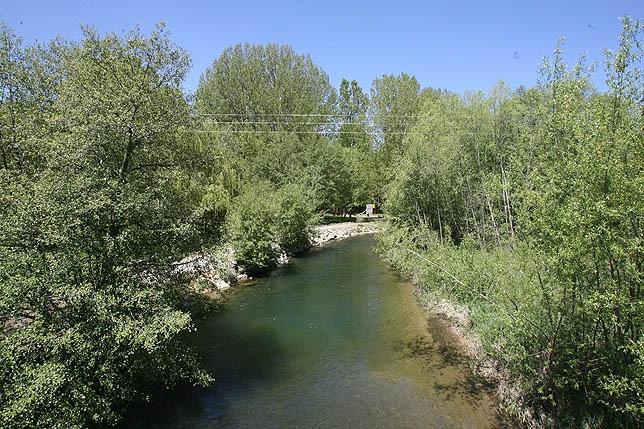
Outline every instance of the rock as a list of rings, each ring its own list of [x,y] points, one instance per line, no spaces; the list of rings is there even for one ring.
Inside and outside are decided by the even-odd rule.
[[[279,257],[277,262],[279,266],[287,264],[289,261],[289,257],[284,253],[282,253]]]
[[[221,291],[229,289],[231,287],[230,284],[223,280],[219,278],[214,281],[214,285],[217,289],[217,290]]]

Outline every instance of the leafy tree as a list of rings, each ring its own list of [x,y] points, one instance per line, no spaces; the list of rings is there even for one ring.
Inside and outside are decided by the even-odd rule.
[[[279,190],[276,197],[277,204],[276,208],[277,226],[276,230],[277,236],[277,242],[283,252],[290,256],[300,254],[311,247],[311,237],[313,234],[313,225],[319,220],[315,213],[315,202],[314,198],[306,188],[293,184],[289,184]]]
[[[639,381],[643,370],[641,357],[643,317],[640,285],[642,277],[642,237],[637,226],[643,213],[644,190],[642,186],[644,146],[642,136],[642,95],[641,50],[636,49],[644,33],[642,23],[625,18],[618,51],[607,55],[607,82],[609,89],[605,95],[595,95],[581,66],[568,71],[558,48],[551,64],[546,64],[543,82],[546,99],[546,113],[536,154],[538,168],[531,170],[518,214],[526,237],[533,246],[544,252],[549,278],[554,284],[548,290],[555,298],[549,311],[557,315],[556,325],[549,328],[548,343],[541,346],[550,348],[551,354],[543,365],[545,373],[540,380],[541,390],[557,411],[567,406],[603,406],[608,424],[642,421],[644,409]]]
[[[402,144],[405,135],[413,125],[418,113],[420,97],[420,86],[415,77],[403,73],[397,76],[391,75],[385,75],[373,81],[371,89],[371,116],[375,126],[381,134],[381,145],[386,154],[386,162],[390,162],[395,157],[402,153]]]
[[[412,274],[426,290],[469,307],[474,329],[497,361],[505,363],[524,390],[523,402],[532,409],[519,414],[523,417],[536,414],[538,420],[575,427],[586,425],[637,427],[642,423],[642,327],[642,238],[639,226],[644,212],[642,114],[641,38],[644,33],[642,23],[625,17],[618,51],[607,53],[607,92],[601,93],[592,87],[584,62],[570,69],[565,65],[560,45],[543,67],[539,87],[512,92],[502,83],[495,86],[488,95],[468,93],[463,98],[436,92],[424,100],[418,124],[404,141],[403,155],[393,164],[396,172],[387,192],[386,209],[391,222],[382,239],[386,258],[401,269]]]
[[[269,130],[314,131],[330,122],[331,117],[325,116],[332,114],[336,100],[335,91],[329,82],[328,76],[312,62],[311,57],[296,54],[290,46],[273,44],[263,45],[242,44],[227,48],[202,76],[196,93],[197,109],[200,114],[215,115],[210,118],[217,122],[226,122],[231,124],[234,130]]]
[[[235,201],[235,208],[230,219],[230,233],[237,261],[246,274],[253,276],[263,274],[275,267],[281,254],[296,255],[308,249],[311,245],[312,225],[316,219],[314,212],[314,202],[310,197],[306,189],[292,183],[277,190],[265,181],[247,185],[244,191]]]
[[[338,110],[342,123],[339,134],[338,140],[343,146],[353,148],[360,149],[364,151],[370,149],[370,137],[367,132],[365,124],[367,119],[366,115],[369,103],[368,98],[355,80],[349,81],[344,78],[340,84],[338,102]]]
[[[375,203],[380,204],[383,190],[381,187],[380,167],[378,153],[372,150],[367,151],[359,150],[346,149],[344,155],[349,165],[349,172],[351,179],[351,191],[352,199],[349,207],[349,211],[354,212],[360,212],[364,210],[366,204]]]
[[[21,39],[16,36],[10,28],[0,22],[0,85],[2,89],[0,96],[0,166],[6,172],[12,171],[15,175],[30,172],[40,164],[44,149],[38,146],[39,138],[48,131],[45,123],[46,113],[54,99],[58,65],[52,55],[56,48],[54,43],[49,50],[39,47],[23,48]]]
[[[352,174],[350,160],[346,155],[346,148],[336,143],[326,141],[316,145],[309,150],[305,168],[300,180],[305,186],[313,191],[317,199],[319,210],[329,210],[336,213],[342,213],[349,210],[352,200],[352,190],[354,178]]]
[[[188,108],[180,88],[190,62],[186,53],[172,45],[161,26],[147,38],[135,31],[122,38],[112,34],[101,37],[88,28],[81,43],[62,45],[49,52],[60,66],[53,96],[31,108],[33,90],[20,97],[21,109],[47,109],[41,122],[29,120],[30,126],[42,126],[44,131],[33,133],[40,160],[25,168],[13,163],[3,164],[0,221],[0,281],[3,291],[0,297],[0,318],[3,328],[0,340],[0,420],[2,427],[83,427],[116,423],[122,404],[145,395],[145,386],[152,382],[169,385],[181,378],[201,383],[209,381],[181,337],[192,328],[191,318],[177,299],[190,293],[170,263],[199,245],[197,229],[190,220],[200,201],[199,193],[185,188],[190,179],[183,168],[187,148],[179,129],[188,122]],[[28,88],[29,81],[16,66],[2,91],[9,94],[17,82]],[[12,110],[3,100],[3,123]],[[15,164],[25,177],[12,173]],[[3,58],[20,58],[4,51]]]
[[[246,274],[253,276],[265,273],[276,266],[280,255],[280,249],[275,239],[276,235],[275,214],[275,201],[271,197],[275,191],[269,185],[260,183],[248,187],[235,201],[235,209],[230,218],[229,230],[237,262]]]

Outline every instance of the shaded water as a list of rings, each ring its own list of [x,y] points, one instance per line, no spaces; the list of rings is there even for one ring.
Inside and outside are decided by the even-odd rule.
[[[217,379],[209,389],[183,387],[156,398],[154,403],[133,408],[123,425],[128,428],[291,427],[342,427],[363,428],[386,427],[487,428],[504,426],[488,390],[474,379],[466,367],[464,358],[451,346],[453,339],[436,319],[427,319],[414,300],[412,288],[387,269],[372,250],[374,238],[363,236],[332,244],[292,263],[254,285],[241,287],[230,296],[224,311],[199,326],[198,342],[206,366]]]

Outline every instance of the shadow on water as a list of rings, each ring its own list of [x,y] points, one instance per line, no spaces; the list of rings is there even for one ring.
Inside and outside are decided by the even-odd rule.
[[[225,377],[227,374],[217,374],[224,370],[233,371],[238,384],[242,383],[251,383],[257,381],[267,381],[276,375],[276,365],[286,352],[274,331],[265,326],[250,326],[243,330],[237,330],[228,320],[222,320],[217,327],[217,333],[208,343],[208,348],[202,350],[207,368],[212,371],[216,378]],[[216,360],[209,360],[211,355],[216,355]]]
[[[433,374],[433,393],[444,401],[454,401],[472,407],[476,407],[492,397],[494,392],[494,385],[469,370],[469,359],[455,344],[455,339],[447,332],[441,322],[429,318],[428,322],[429,333],[436,333],[435,337],[431,335],[419,335],[409,340],[400,341],[393,347],[402,359],[408,359],[418,362],[422,365],[426,374]],[[490,420],[489,427],[496,428],[504,428],[511,427],[511,423],[504,416],[497,412],[493,412]]]
[[[170,427],[191,428],[197,423],[209,422],[215,424],[224,416],[231,405],[229,398],[233,389],[235,396],[244,395],[244,391],[250,390],[256,385],[273,381],[279,376],[279,362],[283,360],[286,351],[273,331],[263,326],[247,327],[243,330],[236,329],[231,322],[224,317],[217,317],[208,323],[210,330],[203,326],[198,331],[204,330],[212,334],[212,325],[216,325],[216,333],[210,336],[199,347],[203,363],[208,371],[215,379],[209,387],[196,387],[187,383],[182,383],[170,391],[160,390],[153,394],[150,402],[134,404],[129,411],[126,420],[131,422],[122,427],[136,428],[167,427],[167,420],[183,420],[183,424],[179,423]]]
[[[452,370],[468,367],[468,358],[454,346],[447,344],[438,344],[425,336],[419,336],[411,340],[400,344],[398,348],[403,357],[413,359],[422,363],[426,371],[435,374],[439,374],[446,370],[449,375]],[[454,395],[458,395],[459,399],[467,401],[471,405],[479,403],[484,395],[492,392],[493,385],[470,371],[454,373],[452,378],[434,382],[434,390],[448,400],[452,399]]]

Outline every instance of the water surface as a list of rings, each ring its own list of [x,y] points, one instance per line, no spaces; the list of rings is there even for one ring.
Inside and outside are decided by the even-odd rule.
[[[336,243],[314,251],[252,285],[241,287],[230,295],[222,312],[199,325],[197,339],[205,364],[217,380],[208,388],[182,387],[154,398],[153,403],[134,407],[123,426],[130,428],[291,427],[412,428],[489,428],[506,426],[498,414],[489,390],[475,379],[468,370],[464,359],[453,346],[454,340],[438,320],[427,317],[415,302],[411,285],[402,281],[382,263],[372,249],[375,243],[373,237],[363,236]]]

